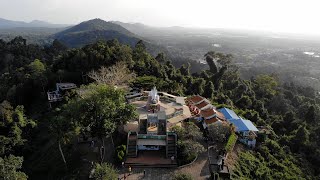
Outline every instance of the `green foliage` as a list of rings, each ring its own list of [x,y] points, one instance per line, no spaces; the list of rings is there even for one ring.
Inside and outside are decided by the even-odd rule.
[[[266,144],[260,147],[257,152],[251,152],[249,151],[240,153],[240,156],[235,169],[232,175],[233,179],[239,179],[243,178],[254,179],[304,179],[309,178],[301,170],[292,160],[293,159],[292,155],[286,153],[285,151],[277,142],[268,140]]]
[[[228,152],[231,152],[233,148],[236,143],[237,139],[237,135],[235,133],[231,133],[231,135],[229,137],[227,142],[225,146],[225,150]]]
[[[33,120],[27,118],[24,113],[24,107],[22,106],[18,106],[15,108],[12,107],[9,102],[5,101],[3,101],[0,105],[0,120],[1,118],[0,127],[1,130],[0,135],[0,143],[1,147],[0,151],[0,155],[4,155],[14,151],[14,148],[21,146],[25,143],[27,139],[30,134],[27,132],[37,125],[36,124]]]
[[[117,171],[111,164],[105,163],[100,164],[96,163],[95,165],[93,177],[97,180],[117,180],[118,178],[118,173]]]
[[[65,146],[70,139],[81,132],[88,132],[95,136],[106,136],[113,132],[115,128],[133,117],[134,107],[126,105],[122,92],[109,87],[91,85],[82,87],[78,92],[81,96],[69,95],[67,105],[56,104],[62,111],[54,112],[51,118],[47,111],[45,91],[53,89],[55,82],[73,82],[79,84],[91,83],[85,75],[92,70],[96,70],[103,66],[109,67],[119,62],[126,63],[129,69],[139,75],[130,85],[150,90],[155,84],[159,90],[179,95],[189,95],[198,94],[210,98],[217,107],[228,106],[242,116],[251,120],[256,124],[260,126],[272,127],[269,137],[272,141],[268,141],[264,144],[257,147],[257,152],[242,153],[235,172],[236,179],[293,179],[297,177],[315,179],[320,175],[320,155],[320,124],[318,120],[320,113],[320,98],[314,89],[306,87],[300,87],[293,84],[280,84],[274,75],[261,75],[248,80],[241,79],[238,69],[232,62],[232,56],[214,52],[208,52],[206,56],[210,61],[208,70],[190,75],[189,66],[176,62],[172,62],[161,54],[155,58],[146,51],[146,45],[141,41],[133,48],[121,44],[115,40],[104,42],[99,42],[80,48],[67,50],[57,41],[45,48],[27,43],[24,38],[18,37],[8,42],[0,41],[0,102],[6,100],[11,102],[12,106],[8,102],[3,102],[0,107],[0,138],[2,158],[11,154],[22,153],[25,157],[38,155],[19,149],[23,143],[25,148],[36,149],[44,143],[34,143],[32,147],[24,141],[32,139],[32,134],[46,134],[49,127],[53,133],[43,141],[59,140]],[[202,149],[193,139],[197,139],[197,130],[190,126],[189,130],[176,128],[175,130],[182,141],[178,147],[180,159],[190,160],[196,155],[187,149]],[[24,116],[24,108],[18,105],[23,105],[28,113],[33,116],[48,119],[50,123],[42,123],[40,128],[35,131],[32,127],[36,124]],[[197,67],[191,61],[191,68],[206,69]],[[295,177],[289,170],[298,174]],[[100,36],[99,26],[96,34]],[[91,34],[81,33],[85,37]],[[220,140],[227,141],[221,135]],[[172,63],[176,64],[179,69],[175,68]],[[49,162],[55,164],[54,160]],[[34,166],[38,163],[32,162]],[[43,151],[47,153],[52,151]]]
[[[191,122],[187,122],[183,127],[178,126],[174,126],[170,129],[173,131],[177,134],[179,139],[183,139],[185,140],[189,139],[194,140],[198,139],[202,137],[202,134],[200,130],[195,124]]]
[[[83,130],[89,130],[92,136],[98,137],[100,138],[108,136],[114,132],[116,126],[123,124],[131,119],[135,118],[137,115],[133,106],[129,104],[125,103],[125,99],[124,94],[121,90],[116,90],[115,88],[105,85],[97,85],[91,84],[87,86],[84,86],[80,89],[81,93],[81,98],[71,100],[65,107],[66,111],[65,117],[74,122],[80,125]]]
[[[0,157],[0,179],[13,180],[25,180],[29,177],[26,174],[18,170],[22,168],[23,158],[24,157],[18,157],[11,155],[5,157],[4,158]]]
[[[204,92],[205,80],[202,78],[199,78],[195,79],[192,88],[193,86],[193,94],[200,95],[202,95]]]
[[[30,67],[31,73],[35,76],[40,76],[44,73],[46,69],[44,64],[38,59],[35,59],[34,61],[29,64],[29,69]]]
[[[236,104],[239,108],[246,109],[250,108],[252,106],[252,102],[250,98],[251,97],[246,96],[242,96],[236,103]]]
[[[209,138],[215,141],[222,142],[226,142],[227,140],[227,136],[228,138],[231,133],[231,130],[230,125],[223,123],[214,123],[216,124],[211,124],[208,126]]]
[[[257,84],[258,94],[260,94],[262,97],[267,96],[267,97],[274,96],[277,92],[278,82],[274,77],[267,75],[258,75],[255,80],[254,82]]]
[[[177,134],[178,138],[178,143],[177,141],[178,147],[178,158],[181,162],[181,164],[185,164],[189,163],[196,158],[197,155],[201,153],[205,150],[203,146],[199,142],[195,141],[200,138],[202,134],[201,134],[200,130],[195,124],[191,122],[187,122],[184,127],[175,126],[170,130],[173,131]]]
[[[174,175],[172,179],[173,180],[193,180],[192,176],[190,174],[184,173],[178,173],[174,174]]]
[[[155,58],[159,63],[163,63],[166,62],[166,57],[164,53],[162,52],[158,54]]]
[[[213,97],[214,93],[214,86],[212,82],[210,81],[208,81],[206,85],[205,84],[205,88],[204,91],[203,96],[210,99]]]
[[[120,163],[121,162],[123,162],[126,154],[126,146],[124,145],[119,145],[116,149],[116,161]]]
[[[186,66],[185,64],[181,66],[179,70],[181,74],[181,75],[186,76],[190,76],[190,64],[189,62]]]
[[[155,85],[158,88],[162,86],[161,82],[162,81],[153,76],[143,76],[141,77],[137,77],[131,84],[132,87],[136,87],[142,89],[152,89]]]
[[[181,161],[181,164],[185,164],[189,163],[194,160],[197,156],[199,154],[205,151],[204,146],[199,143],[195,141],[191,140],[181,140],[179,139],[177,143],[178,145],[178,159],[182,160]]]
[[[215,56],[216,58],[215,53],[216,52],[210,51],[212,52],[207,52],[209,53],[205,54],[206,62],[208,63],[210,70],[210,71],[212,74],[216,74],[218,70],[216,63],[214,61]]]
[[[59,109],[55,110],[55,115],[50,119],[49,124],[50,133],[51,133],[53,137],[55,137],[57,141],[62,141],[64,144],[69,142],[72,138],[74,138],[77,133],[78,135],[77,129],[79,128],[73,119],[70,119],[69,116],[70,116],[69,113],[73,113],[75,112],[70,112],[69,109],[68,110],[66,106],[61,113],[61,110]]]

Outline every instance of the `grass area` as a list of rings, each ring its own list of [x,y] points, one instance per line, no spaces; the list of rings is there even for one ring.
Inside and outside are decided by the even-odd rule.
[[[231,152],[237,140],[237,135],[235,133],[231,133],[231,135],[230,135],[226,144],[225,147],[226,152]]]

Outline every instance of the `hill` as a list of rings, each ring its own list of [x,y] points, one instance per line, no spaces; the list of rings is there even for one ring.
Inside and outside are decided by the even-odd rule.
[[[93,43],[99,40],[106,40],[117,39],[119,42],[133,46],[140,40],[136,35],[119,25],[111,22],[107,22],[103,20],[99,19],[91,19],[93,20],[86,21],[79,24],[63,31],[55,34],[54,37],[70,47],[80,47],[88,44]]]
[[[34,28],[38,27],[47,28],[60,28],[69,26],[70,25],[62,24],[55,24],[49,23],[44,21],[34,20],[28,23],[29,22],[19,21],[8,20],[6,19],[0,18],[0,29],[4,29],[19,28]]]

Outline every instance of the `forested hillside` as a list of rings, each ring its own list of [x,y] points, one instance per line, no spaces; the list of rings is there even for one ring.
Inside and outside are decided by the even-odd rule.
[[[138,38],[134,34],[130,32],[126,29],[119,25],[99,19],[91,19],[93,20],[86,21],[79,24],[63,31],[55,34],[54,37],[62,42],[66,45],[70,47],[81,47],[90,43],[94,43],[98,40],[105,40],[118,39],[121,43],[126,44],[133,46],[138,42]]]
[[[71,136],[79,134],[79,128],[74,128],[85,121],[86,114],[80,114],[88,111],[77,111],[80,119],[72,118],[71,123],[61,124],[63,117],[71,117],[67,110],[77,105],[74,94],[70,93],[62,103],[49,110],[46,92],[55,88],[55,82],[72,82],[90,89],[93,81],[86,74],[103,66],[109,67],[121,61],[138,76],[129,84],[134,87],[148,89],[155,85],[161,91],[187,96],[195,94],[201,95],[209,99],[217,106],[232,107],[240,115],[252,121],[258,126],[266,126],[273,130],[269,139],[258,145],[256,149],[241,153],[235,169],[232,175],[233,179],[320,179],[320,96],[311,88],[301,87],[289,82],[284,84],[280,83],[276,74],[260,75],[248,80],[241,79],[239,74],[238,67],[234,65],[232,55],[213,52],[209,52],[204,55],[208,65],[208,70],[204,70],[198,73],[190,74],[190,64],[184,64],[177,68],[162,53],[154,57],[147,52],[145,44],[140,40],[133,48],[127,45],[120,44],[117,40],[102,41],[82,47],[68,50],[63,44],[56,40],[52,45],[45,47],[29,44],[21,36],[7,42],[0,40],[0,117],[0,141],[1,145],[0,162],[4,162],[4,166],[0,164],[0,177],[10,177],[10,179],[46,179],[50,177],[54,179],[77,179],[81,171],[79,167],[80,161],[77,154],[73,153],[72,142],[64,139],[65,135]],[[108,103],[122,105],[123,98],[113,99],[106,95]],[[118,97],[124,94],[109,87],[104,92],[111,92]],[[62,144],[67,164],[61,158],[58,147]],[[55,133],[52,128],[60,129],[64,134]],[[87,99],[78,101],[85,103]]]

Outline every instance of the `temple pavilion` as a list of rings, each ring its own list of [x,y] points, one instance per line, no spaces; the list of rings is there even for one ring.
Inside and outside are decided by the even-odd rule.
[[[127,159],[126,164],[130,166],[140,164],[155,166],[159,167],[159,166],[163,165],[163,167],[176,166],[177,149],[176,148],[177,137],[175,133],[170,131],[170,127],[177,125],[181,126],[182,121],[191,117],[191,114],[189,108],[185,103],[185,97],[181,97],[169,94],[165,92],[158,92],[155,87],[150,91],[135,92],[127,94],[126,98],[129,103],[135,106],[139,115],[138,119],[128,122],[124,127],[124,131],[128,133],[127,146]],[[150,157],[152,161],[151,163]]]

